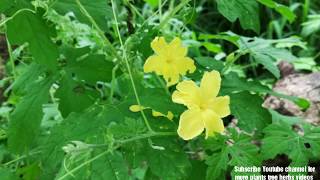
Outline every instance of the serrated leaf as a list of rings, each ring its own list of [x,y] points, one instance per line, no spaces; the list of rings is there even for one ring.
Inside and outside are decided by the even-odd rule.
[[[261,160],[259,153],[259,148],[252,143],[252,139],[249,135],[239,134],[235,129],[230,129],[231,136],[229,137],[218,135],[209,139],[205,143],[205,148],[208,150],[214,152],[206,158],[206,163],[208,166],[206,179],[225,179],[226,171],[228,167],[241,166],[247,167],[256,166],[260,166]],[[236,173],[232,172],[233,176]]]
[[[254,0],[231,0],[233,1],[227,0],[217,0],[218,7],[218,11],[230,21],[235,22],[238,18],[243,29],[249,29],[253,30],[257,33],[261,32],[260,31],[259,9],[258,3]]]
[[[320,132],[320,128],[316,127],[312,127],[311,125],[303,125],[301,129],[297,130],[287,123],[281,121],[281,122],[274,124],[269,125],[268,127],[264,129],[265,136],[262,142],[262,154],[264,159],[268,159],[273,158],[278,154],[287,154],[292,161],[290,166],[303,166],[307,165],[309,159],[313,157],[319,157],[320,153],[320,140],[319,136]]]
[[[256,129],[256,130],[260,131],[270,123],[271,123],[271,118],[270,113],[266,109],[262,107],[263,101],[261,97],[257,95],[253,95],[247,92],[240,92],[242,93],[232,94],[230,95],[231,101],[229,102],[231,102],[230,106],[232,114],[238,119],[238,126],[242,129],[246,131],[251,132]]]
[[[13,152],[18,153],[22,153],[28,151],[33,143],[34,143],[39,132],[41,121],[43,114],[42,109],[42,105],[48,101],[49,97],[49,90],[52,85],[54,81],[55,77],[49,77],[38,81],[32,84],[31,88],[28,89],[25,95],[17,105],[16,108],[10,116],[9,129],[8,133],[9,133],[8,143],[9,149]]]
[[[119,111],[117,107],[113,106],[93,106],[82,113],[72,113],[60,124],[54,127],[51,131],[50,136],[45,139],[42,143],[46,145],[43,152],[41,159],[47,163],[44,169],[45,173],[43,175],[42,179],[48,179],[48,177],[53,177],[61,167],[61,162],[63,161],[64,153],[62,147],[66,145],[71,141],[80,141],[88,143],[103,143],[104,141],[103,134],[106,132],[108,124],[113,121],[118,122],[123,121],[123,114]]]
[[[57,63],[57,59],[59,55],[57,47],[51,40],[51,35],[52,29],[48,27],[46,23],[39,14],[34,14],[28,11],[23,11],[15,16],[12,20],[7,23],[7,32],[8,38],[11,44],[20,45],[24,44],[25,42],[29,43],[30,50],[36,62],[45,66],[51,69],[56,69]],[[23,30],[23,32],[20,31]]]
[[[273,9],[279,13],[284,17],[289,20],[290,24],[291,23],[295,20],[296,16],[290,9],[290,8],[281,4],[277,3],[272,0],[259,0],[257,1],[264,5],[268,7]]]

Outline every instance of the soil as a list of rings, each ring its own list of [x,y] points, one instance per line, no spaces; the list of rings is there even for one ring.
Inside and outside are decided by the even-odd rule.
[[[304,111],[291,101],[272,96],[268,96],[265,101],[264,104],[265,107],[273,109],[284,115],[297,116],[312,124],[316,125],[320,125],[320,72],[309,73],[309,74],[298,73],[294,71],[293,66],[286,62],[281,62],[279,66],[281,72],[282,78],[274,85],[273,90],[286,95],[295,96],[307,99],[310,103],[310,108]]]

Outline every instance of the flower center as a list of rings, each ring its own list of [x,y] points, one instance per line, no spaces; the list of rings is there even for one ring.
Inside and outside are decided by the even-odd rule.
[[[172,58],[168,58],[167,57],[166,62],[169,63],[173,62],[173,59]]]
[[[207,109],[207,104],[203,103],[201,103],[199,107],[200,107],[200,110],[204,110]]]

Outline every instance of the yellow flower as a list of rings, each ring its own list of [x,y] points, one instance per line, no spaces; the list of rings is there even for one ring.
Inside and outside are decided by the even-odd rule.
[[[215,132],[220,133],[224,131],[224,127],[223,122],[221,118],[230,115],[229,102],[229,96],[225,96],[217,97],[220,89],[221,78],[219,72],[215,71],[210,72],[205,72],[199,87],[193,81],[187,80],[182,82],[177,85],[177,89],[172,96],[172,100],[176,103],[183,104],[189,109],[181,114],[180,119],[179,126],[177,131],[180,137],[181,137],[185,140],[189,140],[199,135],[206,129],[206,138],[211,135]]]
[[[157,37],[152,41],[151,46],[155,53],[155,55],[149,57],[146,61],[144,65],[144,72],[148,73],[149,72],[154,72],[158,75],[162,75],[166,81],[168,86],[174,85],[179,82],[180,75],[185,75],[189,71],[190,73],[194,72],[196,68],[192,59],[188,57],[186,57],[187,53],[187,48],[182,46],[181,40],[176,37],[168,44],[163,37]]]
[[[167,115],[165,115],[157,111],[153,110],[152,111],[152,115],[155,117],[165,117],[170,120],[172,120],[174,117],[173,113],[170,111],[168,111]],[[130,111],[134,112],[138,112],[145,109],[150,109],[149,107],[145,107],[137,105],[132,105],[129,107]]]

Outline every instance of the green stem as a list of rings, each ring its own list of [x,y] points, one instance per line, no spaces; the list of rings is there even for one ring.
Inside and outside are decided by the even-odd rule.
[[[156,79],[158,80],[160,84],[163,88],[165,91],[167,95],[171,96],[170,91],[169,92],[168,88],[162,80],[158,75],[155,75]]]
[[[90,21],[93,26],[97,31],[98,32],[100,37],[104,39],[105,45],[110,49],[112,54],[120,61],[121,61],[121,57],[118,55],[116,50],[113,46],[111,42],[109,40],[104,34],[104,33],[92,17],[89,13],[81,3],[79,0],[75,0],[80,9],[80,10],[84,16],[86,16],[89,21]]]
[[[112,0],[111,0],[113,13],[114,18],[116,25],[116,30],[120,43],[123,54],[123,59],[124,57],[126,67],[129,74],[131,83],[135,96],[137,102],[140,107],[141,105],[140,99],[138,95],[138,94],[134,81],[133,77],[129,63],[126,52],[121,36],[118,24],[118,22],[115,9],[114,1]],[[154,132],[151,127],[145,115],[143,110],[140,111],[140,112],[147,127],[150,132]]]
[[[31,12],[35,14],[36,12],[30,9],[23,8],[25,9],[21,9],[15,12],[12,16],[5,19],[4,21],[0,22],[0,27],[4,25],[9,21],[11,20],[16,16],[21,13],[25,11]]]
[[[157,136],[171,136],[176,135],[176,132],[149,132],[149,133],[138,136],[124,140],[122,140],[118,141],[119,145],[118,145],[113,148],[114,150],[119,148],[123,144],[139,140],[144,139],[146,139]],[[84,166],[96,160],[112,151],[108,150],[105,151],[84,162],[70,171],[59,178],[58,179],[58,180],[62,180],[71,175],[75,172],[80,169]],[[100,144],[102,145],[90,146],[93,147],[106,147],[109,145],[107,144]]]
[[[8,162],[2,165],[7,166],[11,164],[21,160],[28,157],[39,154],[42,152],[40,151],[36,151],[31,153],[30,154],[24,155],[15,159]]]

